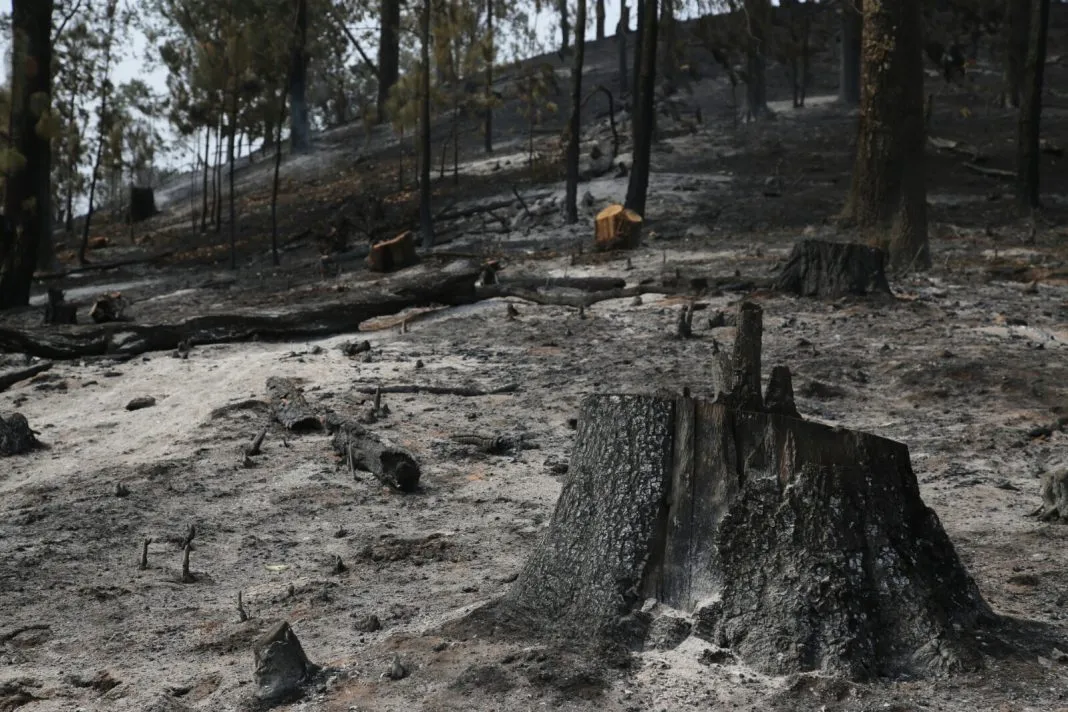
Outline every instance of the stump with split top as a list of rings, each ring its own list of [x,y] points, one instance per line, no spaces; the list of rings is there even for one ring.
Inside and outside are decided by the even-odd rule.
[[[407,231],[392,239],[379,242],[373,245],[367,258],[368,267],[373,271],[382,272],[393,272],[418,263],[418,259],[412,231]]]
[[[584,401],[571,466],[547,533],[504,598],[472,614],[468,624],[491,623],[494,630],[555,634],[568,639],[640,644],[648,621],[640,609],[651,598],[693,616],[694,634],[731,650],[745,662],[772,675],[817,670],[861,680],[881,675],[938,673],[975,666],[974,638],[965,631],[991,613],[935,515],[921,500],[906,445],[873,435],[834,428],[796,417],[788,369],[777,367],[766,397],[751,391],[760,382],[759,307],[744,304],[738,323],[750,331],[737,337],[731,390],[715,400],[653,395],[592,395]]]
[[[641,237],[642,218],[637,212],[625,208],[621,205],[615,204],[605,208],[595,217],[595,246],[600,250],[631,249],[638,247]]]

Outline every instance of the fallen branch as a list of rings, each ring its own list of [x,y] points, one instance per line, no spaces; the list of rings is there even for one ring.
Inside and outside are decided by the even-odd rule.
[[[1,634],[0,635],[0,642],[7,642],[24,633],[37,630],[51,630],[51,624],[31,624],[29,625],[21,626]]]
[[[476,289],[477,300],[506,297],[513,297],[544,306],[565,306],[577,308],[584,308],[603,301],[633,297],[646,294],[664,294],[669,295],[692,294],[696,291],[718,290],[733,292],[745,292],[772,287],[772,280],[729,276],[707,279],[702,289],[696,290],[689,285],[643,285],[578,294],[539,291],[530,289],[516,288],[498,284],[481,286]]]
[[[972,162],[967,162],[962,165],[967,169],[971,171],[984,176],[1011,180],[1015,180],[1017,176],[1015,171],[980,166]]]
[[[53,364],[51,361],[45,361],[25,368],[5,371],[0,373],[0,392],[5,391],[13,385],[22,381],[33,377],[52,368]]]
[[[385,394],[415,394],[454,395],[464,397],[475,397],[513,393],[519,391],[519,386],[516,382],[495,388],[483,389],[471,386],[461,386],[457,387],[411,384],[401,384],[381,386],[356,386],[352,389],[361,394],[373,395],[377,392]]]
[[[154,351],[171,351],[182,341],[197,345],[246,341],[319,337],[358,330],[360,323],[372,318],[397,313],[407,308],[431,303],[448,304],[470,303],[480,268],[476,265],[464,265],[457,268],[414,268],[407,270],[397,280],[384,280],[376,291],[353,290],[340,299],[304,304],[287,305],[276,309],[252,308],[238,312],[198,315],[172,323],[154,324],[112,323],[41,328],[22,330],[0,327],[0,352],[24,353],[49,359],[69,359],[103,355],[133,355]]]
[[[318,416],[311,408],[304,397],[302,390],[293,379],[275,377],[268,377],[266,386],[273,413],[273,418],[289,431],[307,431],[320,429],[322,425]]]
[[[514,201],[512,198],[499,200],[441,214],[438,219],[444,221],[461,219],[511,206]],[[531,197],[535,200],[551,196],[552,192],[544,192]]]
[[[595,292],[624,288],[626,283],[623,278],[601,277],[508,277],[503,275],[498,277],[498,284],[504,288],[521,289],[568,289]]]
[[[140,257],[130,258],[101,263],[91,263],[58,272],[35,274],[34,279],[44,281],[63,278],[71,275],[97,271],[101,271],[135,265],[148,264],[165,259],[175,254],[176,250],[170,249],[153,255]]]

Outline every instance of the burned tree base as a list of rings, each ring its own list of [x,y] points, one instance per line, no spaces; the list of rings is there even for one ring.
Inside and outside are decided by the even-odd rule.
[[[886,255],[882,250],[854,243],[839,243],[817,240],[803,240],[795,244],[787,263],[774,284],[776,290],[809,297],[830,298],[876,294],[887,295],[891,293],[885,274]]]
[[[413,234],[410,230],[392,239],[376,243],[371,247],[367,260],[368,267],[371,271],[380,272],[393,272],[416,264],[418,260]]]
[[[767,397],[741,398],[759,378],[759,349],[748,348],[759,333],[759,307],[742,305],[750,328],[735,350],[731,389],[724,402],[656,395],[594,395],[585,400],[568,476],[546,535],[504,598],[472,614],[467,623],[484,629],[632,647],[642,644],[648,623],[642,608],[649,598],[693,616],[695,635],[728,649],[745,663],[771,675],[816,671],[858,679],[903,675],[931,675],[975,667],[979,659],[968,629],[992,615],[933,511],[923,505],[906,445],[869,434],[834,428],[795,417],[788,371],[778,369]]]

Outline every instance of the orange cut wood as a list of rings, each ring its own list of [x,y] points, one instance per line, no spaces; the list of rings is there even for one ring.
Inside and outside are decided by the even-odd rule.
[[[639,245],[641,236],[642,217],[637,213],[618,204],[613,204],[604,209],[595,217],[595,248],[602,250],[625,249],[633,249]]]
[[[407,231],[394,238],[377,243],[373,245],[367,258],[368,267],[373,271],[382,272],[392,272],[416,264],[418,260],[412,231]]]

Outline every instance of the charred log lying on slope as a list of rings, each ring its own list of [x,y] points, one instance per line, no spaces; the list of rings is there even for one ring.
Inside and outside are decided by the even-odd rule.
[[[921,500],[906,445],[868,434],[829,427],[789,415],[792,395],[787,376],[779,369],[766,399],[751,390],[759,381],[759,308],[748,304],[737,322],[751,331],[739,337],[731,377],[733,384],[721,403],[683,396],[593,395],[584,401],[571,467],[543,544],[536,548],[508,594],[447,627],[446,632],[465,633],[472,630],[639,646],[649,626],[642,604],[651,598],[692,615],[695,635],[732,651],[751,666],[775,674],[819,670],[861,679],[882,675],[937,673],[974,666],[978,658],[968,629],[991,613],[935,515]]]
[[[263,339],[280,339],[321,336],[357,330],[360,323],[370,318],[396,313],[409,307],[432,303],[463,303],[471,300],[475,292],[474,286],[480,271],[477,265],[459,263],[440,270],[407,270],[402,278],[379,289],[346,293],[344,297],[327,302],[282,307],[272,311],[260,309],[194,316],[176,322],[159,324],[111,323],[51,327],[20,330],[0,327],[0,350],[54,359],[67,359],[103,355],[136,355],[144,352],[173,350],[182,342],[196,345]]]

